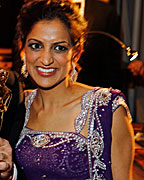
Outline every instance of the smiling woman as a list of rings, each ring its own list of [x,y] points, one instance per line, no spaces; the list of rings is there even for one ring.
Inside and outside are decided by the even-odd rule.
[[[79,67],[77,63],[83,50],[83,46],[87,26],[87,22],[81,15],[75,5],[65,0],[29,0],[23,6],[18,17],[16,39],[16,43],[18,54],[24,64],[21,71],[26,75],[29,74],[37,86],[37,89],[25,92],[25,101],[18,107],[17,112],[14,116],[13,125],[11,126],[7,136],[10,143],[0,138],[0,153],[1,157],[0,166],[0,178],[3,180],[11,177],[16,178],[15,172],[18,171],[18,180],[38,180],[42,179],[71,180],[83,180],[87,179],[96,180],[110,180],[114,179],[119,180],[131,180],[131,173],[133,157],[133,134],[131,124],[131,118],[124,95],[118,90],[107,88],[93,87],[75,82],[78,73]],[[13,174],[13,161],[16,166]],[[13,149],[13,158],[11,152]]]
[[[27,56],[26,55],[27,62],[26,60],[27,69],[30,75],[37,85],[44,88],[50,88],[50,87],[55,85],[62,81],[67,75],[70,70],[71,66],[72,50],[72,44],[70,35],[68,30],[66,26],[58,19],[56,19],[49,21],[47,20],[41,21],[34,25],[32,30],[29,34],[26,39],[26,42],[23,51]]]

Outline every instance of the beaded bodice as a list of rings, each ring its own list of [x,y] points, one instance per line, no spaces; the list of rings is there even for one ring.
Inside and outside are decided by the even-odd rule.
[[[30,111],[30,107],[36,95],[36,89],[28,96],[25,119],[25,123],[18,142],[16,146],[16,155],[17,161],[20,166],[23,170],[28,180],[34,179],[37,180],[43,179],[52,180],[84,180],[88,179],[95,180],[112,180],[111,163],[111,137],[112,117],[112,113],[119,105],[123,105],[128,111],[123,95],[118,90],[114,90],[105,88],[95,88],[83,95],[81,102],[82,109],[80,113],[75,120],[74,126],[75,128],[75,132],[57,132],[35,131],[26,128],[26,125],[29,119]],[[88,138],[86,138],[80,134],[85,124],[88,118]]]
[[[63,180],[78,180],[87,179],[89,176],[88,160],[87,151],[87,142],[86,138],[85,138],[80,135],[74,133],[54,132],[31,131],[31,130],[25,128],[23,132],[24,136],[21,141],[16,150],[17,157],[17,161],[18,161],[21,167],[25,171],[26,177],[29,180],[33,179],[38,180],[42,179]]]

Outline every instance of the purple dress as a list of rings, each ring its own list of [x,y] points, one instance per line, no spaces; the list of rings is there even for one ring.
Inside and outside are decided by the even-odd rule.
[[[105,88],[95,88],[83,95],[81,102],[81,111],[75,120],[74,124],[75,132],[61,132],[41,131],[37,131],[29,129],[25,127],[29,119],[30,111],[30,107],[36,95],[37,91],[38,90],[34,90],[29,96],[27,101],[26,110],[25,123],[18,142],[16,146],[16,157],[17,161],[21,168],[24,172],[27,180],[44,180],[42,179],[51,180],[112,180],[111,161],[111,143],[112,139],[111,135],[112,119],[112,113],[121,105],[126,109],[129,116],[131,119],[123,94],[118,90],[109,89]],[[81,132],[84,127],[87,120],[88,120],[88,138],[84,137]]]

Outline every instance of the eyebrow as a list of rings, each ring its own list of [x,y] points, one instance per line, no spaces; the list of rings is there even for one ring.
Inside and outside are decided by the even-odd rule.
[[[59,42],[55,42],[54,45],[56,45],[64,43],[68,44],[69,47],[70,45],[70,43],[66,41],[57,41]]]
[[[36,39],[32,38],[28,40],[28,42],[31,41],[36,41],[40,43],[42,42]]]
[[[69,47],[70,45],[70,43],[66,41],[57,41],[59,42],[55,42],[54,45],[65,43],[67,43]],[[32,38],[28,40],[28,42],[31,41],[36,41],[40,43],[42,42],[36,39]]]

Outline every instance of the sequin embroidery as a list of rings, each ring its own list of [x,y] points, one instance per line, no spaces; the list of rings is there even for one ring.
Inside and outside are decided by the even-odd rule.
[[[56,179],[65,180],[68,176],[70,180],[82,180],[86,179],[93,180],[112,180],[110,156],[107,158],[107,149],[105,149],[105,141],[104,128],[107,124],[106,120],[109,122],[112,120],[112,114],[119,105],[123,105],[129,114],[129,112],[123,96],[121,96],[119,91],[115,91],[111,89],[103,88],[95,88],[87,92],[82,98],[81,104],[82,108],[80,113],[75,120],[75,132],[53,132],[33,131],[26,128],[25,127],[29,119],[30,111],[30,107],[36,95],[37,91],[38,90],[34,90],[29,96],[26,104],[26,108],[25,123],[18,142],[16,146],[16,151],[18,162],[21,162],[21,158],[25,158],[29,156],[29,164],[26,160],[26,167],[28,167],[31,162],[31,166],[36,166],[33,164],[37,162],[37,167],[43,167],[43,170],[38,170],[40,176],[38,180],[43,178],[50,179],[50,177],[54,177],[51,179]],[[83,137],[80,133],[84,127],[84,126],[88,119],[88,138]],[[111,140],[108,136],[109,145],[111,144]],[[44,166],[45,162],[47,162],[46,170]],[[113,98],[112,94],[116,94],[115,98]],[[31,177],[31,172],[27,169],[28,172]],[[25,150],[26,156],[23,152],[23,148]],[[22,164],[20,168],[25,169]],[[34,152],[35,156],[30,156]],[[110,126],[108,131],[109,132],[112,126]],[[109,119],[105,119],[106,115]],[[110,145],[108,149],[110,152]],[[41,171],[44,172],[40,175]],[[57,174],[57,178],[53,178],[56,176]],[[32,161],[34,157],[34,162]],[[54,169],[57,168],[57,171]],[[43,155],[43,151],[45,152]]]

